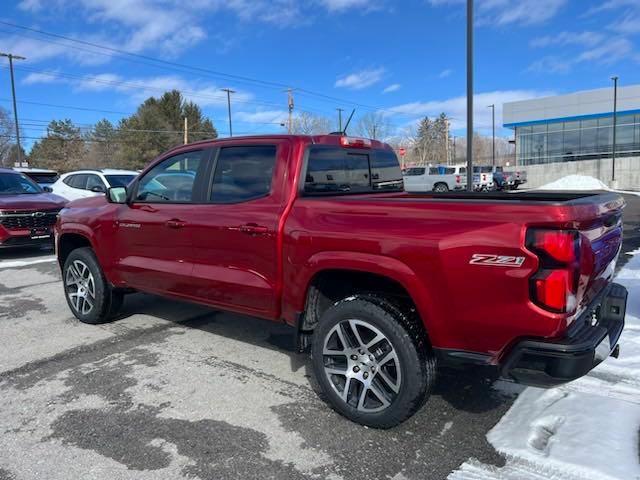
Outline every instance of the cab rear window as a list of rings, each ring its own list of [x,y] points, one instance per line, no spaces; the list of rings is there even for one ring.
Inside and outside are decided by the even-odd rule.
[[[340,147],[326,146],[312,146],[309,151],[304,188],[306,194],[316,194],[367,193],[381,191],[403,191],[402,173],[395,153],[387,150],[373,150],[345,149]]]

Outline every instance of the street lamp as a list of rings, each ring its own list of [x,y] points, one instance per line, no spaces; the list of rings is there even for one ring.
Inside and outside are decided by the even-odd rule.
[[[473,13],[473,0],[467,0],[466,23],[466,47],[467,51],[466,59],[467,81],[467,148],[467,191],[473,191],[473,161],[472,157],[473,153],[473,22],[474,18]]]
[[[492,109],[492,166],[495,166],[495,104],[492,104],[487,107]]]
[[[612,76],[611,79],[614,83],[614,90],[613,113],[613,134],[612,157],[612,173],[611,178],[612,184],[612,188],[614,188],[615,180],[615,172],[616,150],[617,109],[617,94],[618,76]]]

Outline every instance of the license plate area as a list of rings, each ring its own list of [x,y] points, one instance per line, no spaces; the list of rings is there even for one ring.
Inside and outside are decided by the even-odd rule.
[[[52,236],[50,227],[43,227],[39,228],[35,228],[31,229],[30,236],[31,240],[47,239],[52,237],[50,236]]]

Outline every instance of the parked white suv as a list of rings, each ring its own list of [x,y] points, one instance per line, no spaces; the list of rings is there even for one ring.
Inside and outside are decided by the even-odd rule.
[[[411,192],[445,192],[455,190],[461,190],[466,188],[466,176],[459,173],[457,167],[453,166],[434,166],[430,167],[409,167],[403,173],[404,186],[406,191]]]
[[[128,185],[138,174],[138,172],[126,170],[108,169],[100,169],[98,170],[83,170],[71,172],[62,175],[51,187],[54,193],[69,200],[73,200],[95,196],[103,195],[109,187],[124,186]]]

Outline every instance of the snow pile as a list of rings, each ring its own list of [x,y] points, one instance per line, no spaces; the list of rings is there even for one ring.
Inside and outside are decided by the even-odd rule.
[[[523,480],[528,479],[597,480],[640,480],[639,444],[638,431],[640,427],[640,249],[629,254],[634,256],[619,272],[615,280],[629,290],[625,329],[620,340],[620,359],[609,358],[584,378],[559,387],[547,390],[528,388],[520,395],[509,411],[487,435],[489,442],[508,459],[506,466],[501,468],[485,465],[475,460],[467,462],[448,477],[453,480]]]
[[[544,185],[538,188],[540,190],[569,190],[567,191],[576,190],[611,190],[604,183],[594,177],[582,175],[568,175],[550,183]]]

